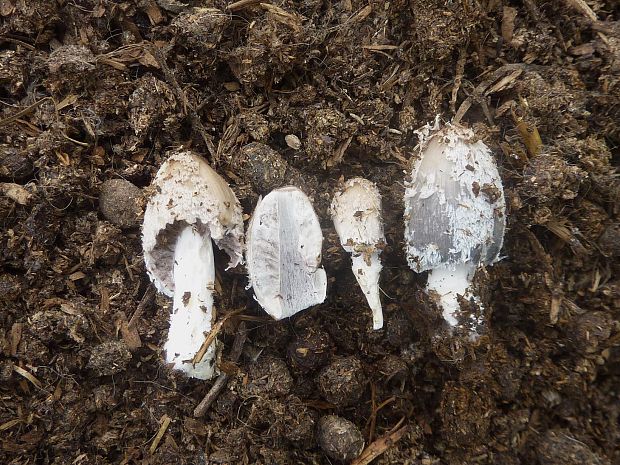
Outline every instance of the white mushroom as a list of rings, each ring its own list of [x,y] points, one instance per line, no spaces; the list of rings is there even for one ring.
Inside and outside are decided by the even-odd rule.
[[[212,240],[230,256],[229,266],[233,267],[242,261],[243,241],[243,224],[241,207],[234,193],[223,179],[201,158],[192,152],[180,151],[172,154],[159,170],[152,184],[154,195],[150,198],[145,212],[142,232],[145,264],[148,274],[159,291],[173,298],[173,312],[171,316],[168,339],[165,345],[166,361],[192,378],[209,379],[216,373],[215,359],[216,347],[213,343],[199,362],[193,363],[193,359],[205,340],[205,335],[210,331],[214,317],[213,300],[212,296],[215,277]]]
[[[320,267],[323,236],[317,216],[307,196],[297,187],[284,187],[271,192],[260,201],[256,207],[247,231],[247,244],[246,259],[250,282],[257,301],[267,313],[277,320],[289,317],[302,310],[325,300],[327,281],[325,271]]]
[[[344,184],[343,188],[335,194],[331,206],[331,216],[343,247],[348,252],[352,254],[352,267],[356,278],[367,300],[373,315],[373,329],[381,329],[383,325],[383,317],[380,297],[379,280],[382,267],[379,256],[385,243],[385,238],[381,212],[381,196],[375,184],[363,178],[352,178]]]
[[[498,260],[503,241],[506,220],[505,215],[505,202],[502,184],[494,158],[488,147],[481,141],[477,141],[472,130],[456,125],[449,124],[440,130],[438,120],[432,128],[429,124],[417,133],[420,137],[419,156],[414,162],[410,180],[405,193],[405,233],[407,257],[410,267],[417,272],[429,271],[427,290],[438,298],[445,319],[453,329],[458,323],[459,306],[458,295],[478,303],[470,288],[475,273],[480,266],[494,263]],[[468,321],[467,325],[475,338],[476,321]]]

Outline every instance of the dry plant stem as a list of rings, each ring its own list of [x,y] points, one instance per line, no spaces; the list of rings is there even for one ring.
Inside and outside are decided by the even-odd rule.
[[[534,65],[530,65],[523,63],[519,63],[515,64],[508,64],[501,67],[494,71],[491,77],[481,82],[474,90],[473,94],[468,97],[462,102],[451,123],[458,124],[462,119],[474,101],[478,101],[494,92],[502,90],[496,86],[490,88],[496,81],[509,72],[514,72],[518,70],[534,69],[545,68],[545,67]]]
[[[259,0],[242,0],[232,3],[226,7],[227,10],[234,11],[243,9],[249,6],[252,6],[262,2]]]
[[[169,425],[170,425],[171,419],[168,415],[164,414],[161,420],[161,425],[154,439],[149,448],[149,452],[152,454],[155,452]]]
[[[152,46],[151,50],[163,72],[166,79],[172,88],[175,95],[190,118],[193,128],[200,133],[211,156],[213,164],[217,165],[218,161],[218,155],[211,137],[202,123],[199,116],[195,110],[190,104],[186,96],[173,73],[166,63],[166,59],[161,51],[158,47]]]
[[[13,115],[2,120],[0,120],[0,127],[7,125],[17,120],[23,116],[33,111],[40,105],[48,100],[53,101],[52,97],[44,97]]]
[[[244,309],[239,309],[226,314],[221,320],[216,323],[205,339],[205,340],[198,351],[193,358],[192,363],[196,364],[201,362],[206,352],[216,338],[224,323],[230,318],[241,313]]]
[[[403,426],[403,427],[381,437],[367,446],[366,448],[358,458],[352,461],[350,465],[367,465],[402,438],[408,430],[408,426]]]
[[[227,383],[230,377],[228,374],[222,372],[216,380],[212,387],[195,409],[194,412],[194,418],[202,417],[223,390]],[[247,334],[245,322],[242,321],[237,328],[237,332],[230,355],[230,361],[236,363],[240,358]]]
[[[368,438],[368,443],[372,443],[375,433],[377,413],[378,410],[376,404],[376,386],[374,382],[370,382],[371,392],[371,405],[372,411],[370,419],[369,431]]]
[[[137,324],[137,320],[139,319],[146,308],[152,303],[154,299],[156,294],[156,290],[154,286],[150,285],[147,288],[147,289],[130,320],[129,319],[128,325],[130,328],[135,326]]]

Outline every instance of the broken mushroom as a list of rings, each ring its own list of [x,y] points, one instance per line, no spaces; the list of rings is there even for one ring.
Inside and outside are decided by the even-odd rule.
[[[317,216],[307,196],[297,187],[284,187],[271,192],[258,202],[248,228],[246,258],[250,283],[256,299],[263,309],[276,320],[289,317],[306,308],[323,302],[326,296],[327,281],[325,271],[320,267],[323,236]]]
[[[242,261],[243,239],[243,224],[241,207],[234,193],[225,181],[200,156],[188,151],[173,152],[159,170],[152,184],[154,195],[150,198],[145,212],[142,232],[144,256],[147,272],[159,291],[173,298],[173,310],[170,320],[170,329],[165,347],[166,361],[192,378],[209,379],[216,373],[216,348],[214,344],[210,346],[201,360],[193,361],[214,321],[213,294],[215,275],[212,240],[230,256],[229,267],[233,267]]]
[[[352,254],[352,269],[372,311],[373,319],[373,328],[377,330],[383,328],[383,317],[380,297],[379,280],[382,267],[379,256],[385,243],[385,238],[381,212],[381,196],[375,184],[363,178],[353,178],[346,182],[341,190],[336,193],[331,204],[331,216],[343,247],[348,252]]]
[[[491,150],[481,141],[476,139],[473,131],[458,125],[448,124],[440,129],[438,119],[434,126],[427,125],[417,133],[420,137],[419,156],[414,162],[410,180],[405,193],[405,230],[406,250],[409,266],[416,272],[429,271],[427,286],[427,291],[437,298],[445,319],[452,329],[459,324],[460,296],[479,305],[477,297],[472,293],[471,286],[474,275],[480,266],[492,264],[498,260],[503,241],[506,220],[505,215],[505,203],[502,182]],[[479,320],[470,320],[465,322],[474,337]]]

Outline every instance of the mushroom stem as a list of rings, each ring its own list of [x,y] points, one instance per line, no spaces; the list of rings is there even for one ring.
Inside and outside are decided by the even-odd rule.
[[[382,266],[379,257],[379,253],[376,251],[369,255],[367,262],[365,254],[360,254],[354,253],[352,256],[352,268],[358,283],[364,294],[372,311],[373,319],[373,329],[377,330],[383,328],[383,320],[382,307],[380,299],[379,279]]]
[[[209,231],[201,234],[192,226],[186,226],[179,235],[175,246],[174,257],[174,287],[173,312],[171,316],[168,339],[165,345],[166,362],[174,364],[174,369],[180,370],[197,379],[210,379],[215,373],[215,344],[211,345],[200,362],[192,365],[192,360],[200,348],[212,326],[213,310],[213,292],[215,277],[215,272],[212,243]]]
[[[458,294],[467,299],[473,297],[469,290],[476,267],[472,262],[469,262],[454,264],[444,264],[430,271],[428,277],[427,286],[427,290],[436,292],[439,296],[439,303],[442,309],[443,317],[452,329],[458,324],[457,318],[457,314],[460,309],[458,298]]]

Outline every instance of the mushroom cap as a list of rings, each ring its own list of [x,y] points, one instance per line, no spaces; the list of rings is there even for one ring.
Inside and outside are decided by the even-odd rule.
[[[147,272],[159,291],[169,296],[174,294],[173,264],[176,239],[183,226],[193,225],[209,234],[219,248],[224,250],[230,256],[229,267],[233,267],[243,261],[243,228],[242,209],[236,196],[223,178],[216,172],[198,155],[190,151],[176,151],[163,163],[152,183],[155,192],[148,202],[144,216],[142,232],[142,241]]]
[[[320,267],[323,235],[318,218],[308,197],[298,188],[289,186],[272,191],[258,203],[248,227],[246,257],[249,279],[257,301],[265,311],[277,320],[288,317],[310,306],[323,302],[326,296],[327,278],[324,270]]]
[[[349,252],[356,252],[362,246],[377,247],[385,242],[385,238],[381,212],[381,196],[375,184],[364,178],[357,177],[348,180],[334,196],[331,206],[330,211],[334,225],[344,249]]]
[[[418,133],[421,137],[418,158],[414,160],[410,181],[407,185],[405,195],[405,236],[407,257],[410,267],[417,272],[435,269],[440,266],[471,263],[474,269],[481,264],[491,264],[497,260],[502,246],[506,221],[504,192],[501,179],[491,151],[482,141],[476,141],[472,130],[456,125],[449,124],[439,130],[437,122],[434,128],[428,125]]]

